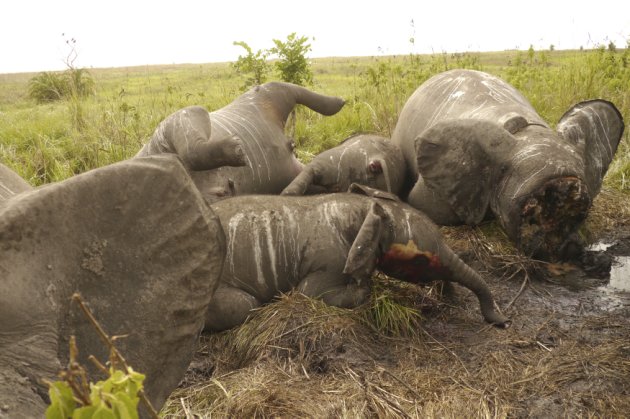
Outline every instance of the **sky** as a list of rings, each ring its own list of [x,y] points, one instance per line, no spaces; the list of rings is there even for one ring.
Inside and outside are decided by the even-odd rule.
[[[354,56],[370,56],[419,53],[497,51],[512,49],[527,50],[531,44],[536,50],[547,49],[553,44],[556,49],[593,48],[611,41],[618,47],[625,47],[630,37],[630,0],[533,0],[523,1],[501,0],[361,0],[320,0],[316,1],[284,0],[241,1],[237,0],[152,0],[16,0],[3,3],[0,24],[0,73],[63,70],[71,48],[65,42],[74,38],[77,55],[73,63],[77,67],[98,68],[161,64],[201,63],[235,61],[245,51],[232,43],[243,40],[255,50],[273,47],[273,39],[285,40],[290,33],[309,37],[312,47],[309,57]]]

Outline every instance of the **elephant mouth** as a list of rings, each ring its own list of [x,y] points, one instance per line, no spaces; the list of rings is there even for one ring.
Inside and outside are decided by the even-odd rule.
[[[568,176],[549,180],[527,197],[521,207],[520,214],[520,225],[517,241],[519,248],[528,255],[545,260],[558,260],[564,258],[563,254],[574,233],[585,219],[591,204],[591,200],[585,185],[578,177]]]
[[[407,282],[419,284],[426,284],[433,281],[448,278],[450,271],[442,263],[438,256],[432,252],[420,250],[411,239],[407,244],[396,243],[391,245],[389,249],[379,259],[377,263],[377,268],[385,274],[394,278]]]

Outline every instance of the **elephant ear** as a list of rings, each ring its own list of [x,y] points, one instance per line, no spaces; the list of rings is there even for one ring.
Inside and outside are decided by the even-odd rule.
[[[578,103],[566,112],[559,121],[557,128],[558,133],[566,140],[574,144],[582,155],[584,160],[586,182],[591,195],[595,196],[600,190],[603,178],[614,156],[624,130],[624,122],[619,110],[610,102],[603,100],[597,99]]]
[[[391,201],[400,201],[399,197],[394,194],[377,189],[357,183],[353,183],[348,187],[348,192],[351,193],[368,196],[369,197],[383,199]]]
[[[510,150],[514,148],[516,140],[508,131],[498,124],[482,120],[460,119],[443,121],[430,127],[417,138],[415,143],[418,169],[427,187],[450,204],[452,210],[462,222],[472,225],[480,223],[486,214],[494,189],[505,170],[510,159]]]
[[[376,265],[379,248],[379,244],[383,228],[383,219],[386,215],[382,207],[377,202],[372,202],[365,218],[350,249],[344,268],[343,273],[350,275],[360,283],[363,280],[368,280],[375,269]]]

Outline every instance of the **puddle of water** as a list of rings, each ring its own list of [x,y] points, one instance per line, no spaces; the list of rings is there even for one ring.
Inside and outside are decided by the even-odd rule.
[[[630,256],[619,256],[614,258],[613,263],[611,267],[610,278],[610,283],[604,288],[613,288],[617,290],[630,291]]]
[[[607,311],[615,310],[627,306],[630,301],[630,269],[630,256],[615,256],[613,258],[610,273],[609,282],[605,285],[598,287],[601,293],[600,307]],[[588,250],[597,251],[605,251],[612,246],[616,244],[615,242],[599,242],[590,246]]]

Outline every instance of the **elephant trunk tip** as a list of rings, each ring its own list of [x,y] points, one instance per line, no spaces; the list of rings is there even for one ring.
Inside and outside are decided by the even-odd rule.
[[[483,313],[484,315],[484,319],[493,326],[502,329],[506,329],[510,327],[513,322],[507,317],[495,310],[492,311],[487,313]]]

